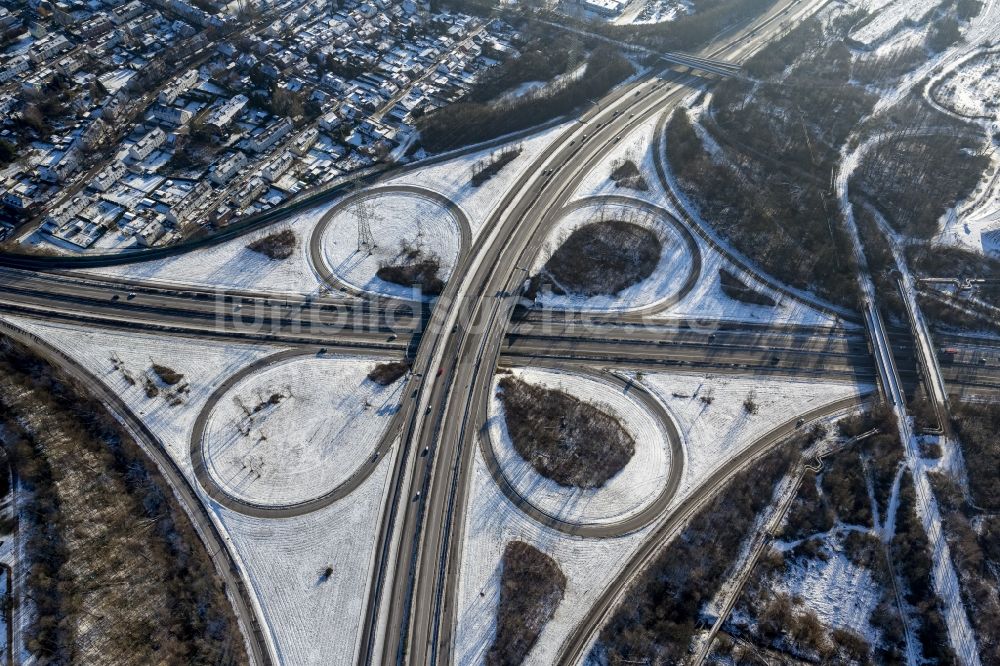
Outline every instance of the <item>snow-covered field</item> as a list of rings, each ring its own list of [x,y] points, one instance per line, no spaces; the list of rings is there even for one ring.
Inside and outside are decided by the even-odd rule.
[[[272,631],[281,664],[289,666],[347,666],[355,663],[375,546],[378,522],[393,455],[386,455],[375,472],[348,497],[304,516],[279,519],[258,519],[217,507],[215,511],[231,536],[231,543],[241,560],[261,603],[264,619]],[[324,576],[328,567],[332,570],[329,577]]]
[[[567,580],[564,597],[524,663],[528,665],[545,665],[555,663],[559,646],[584,616],[602,590],[621,569],[652,527],[648,527],[623,537],[608,539],[591,539],[575,538],[539,524],[511,504],[494,482],[480,453],[477,449],[470,486],[457,604],[457,628],[455,640],[454,662],[466,666],[482,663],[495,635],[496,612],[500,594],[501,558],[506,544],[517,539],[530,543],[557,561]]]
[[[288,221],[215,246],[189,252],[171,258],[109,267],[88,269],[84,272],[100,276],[212,288],[230,288],[277,294],[286,293],[313,293],[321,286],[308,261],[305,245],[315,224],[336,202],[328,202],[292,217]],[[273,260],[246,247],[252,241],[285,228],[291,229],[297,235],[297,247],[290,258],[282,260]]]
[[[983,53],[967,60],[951,72],[933,88],[932,94],[937,102],[961,115],[997,119],[1000,115],[1000,52],[993,51]]]
[[[522,148],[521,154],[487,182],[478,187],[471,185],[472,167],[476,162],[486,159],[500,148],[489,148],[413,171],[387,181],[389,185],[406,184],[427,188],[445,196],[462,208],[469,219],[473,239],[507,192],[533,161],[538,158],[553,140],[572,125],[571,121],[556,125],[518,141]]]
[[[842,535],[831,535],[824,543],[823,556],[801,560],[788,560],[790,572],[775,581],[774,592],[787,594],[792,598],[800,600],[803,607],[816,613],[824,626],[851,630],[873,642],[878,642],[870,625],[870,617],[882,598],[881,587],[870,570],[853,563],[844,553],[841,545]],[[774,545],[780,549],[784,545],[779,542]]]
[[[502,471],[521,496],[528,499],[538,510],[567,522],[582,524],[597,524],[621,521],[638,513],[657,497],[663,489],[671,461],[667,434],[655,416],[621,389],[592,377],[552,370],[530,369],[514,369],[515,375],[529,383],[563,391],[616,416],[636,442],[635,454],[622,470],[599,489],[584,489],[564,487],[542,476],[516,452],[507,431],[502,401],[495,393],[500,377],[495,378],[488,423],[490,440]]]
[[[653,216],[637,208],[615,204],[596,204],[571,211],[554,226],[531,268],[531,274],[537,274],[549,258],[575,230],[587,224],[604,220],[618,220],[630,222],[648,229],[657,235],[662,245],[662,250],[659,262],[651,275],[644,280],[613,295],[594,296],[589,298],[570,294],[540,293],[536,301],[541,306],[556,309],[583,310],[616,310],[621,311],[654,306],[675,295],[680,289],[691,270],[694,259],[679,231],[669,222]]]
[[[412,295],[412,288],[383,281],[375,275],[379,268],[386,265],[405,263],[402,256],[406,250],[419,251],[422,258],[437,258],[440,262],[439,277],[446,281],[457,262],[461,248],[461,232],[458,220],[441,203],[415,194],[399,192],[384,192],[360,199],[337,211],[326,227],[321,240],[323,256],[328,266],[338,279],[355,288],[371,292],[407,297]],[[359,246],[359,222],[367,219],[376,247]]]
[[[792,298],[763,284],[753,277],[737,268],[717,251],[705,244],[701,237],[696,238],[702,249],[702,276],[692,290],[680,302],[656,314],[652,318],[663,320],[692,319],[703,322],[705,326],[717,326],[726,321],[758,322],[771,324],[788,323],[818,326],[830,326],[845,325],[838,318],[815,309],[800,300]],[[776,301],[776,306],[758,305],[732,299],[723,292],[719,271],[722,267],[734,273],[742,282]]]
[[[271,347],[174,338],[130,332],[109,332],[3,316],[66,352],[122,397],[126,404],[152,430],[212,512],[253,592],[281,664],[292,666],[354,663],[378,524],[392,454],[385,456],[377,469],[350,496],[307,515],[291,518],[258,518],[231,512],[212,501],[196,481],[190,462],[190,442],[194,421],[215,389],[232,374],[279,349]],[[130,385],[115,367],[114,356],[127,371],[140,376],[154,360],[184,374],[190,389],[181,405],[169,406],[162,396],[148,399],[141,387]],[[328,581],[321,580],[327,566],[333,568]]]
[[[377,360],[365,358],[295,356],[248,375],[224,394],[208,417],[203,441],[207,469],[218,484],[232,496],[259,505],[279,505],[299,503],[328,493],[369,461],[392,415],[397,411],[403,381],[385,388],[365,378]]]
[[[850,38],[859,44],[870,48],[889,36],[900,27],[906,25],[915,25],[921,23],[928,14],[940,4],[940,0],[894,0],[878,8],[873,14],[873,18],[852,32]]]
[[[657,396],[666,406],[679,424],[685,449],[684,473],[673,506],[682,501],[721,464],[737,455],[751,443],[781,424],[801,414],[844,398],[859,395],[872,390],[873,386],[828,381],[762,377],[742,377],[717,375],[650,373],[643,376],[643,385]],[[757,407],[757,414],[749,414],[742,403],[752,394]]]
[[[626,196],[638,199],[666,208],[671,208],[669,199],[661,187],[656,174],[653,149],[656,128],[659,118],[654,116],[623,136],[583,178],[571,198],[574,201],[592,196],[613,195]],[[635,163],[647,184],[648,190],[637,190],[625,187],[619,187],[609,178],[616,164],[624,160],[629,160]]]

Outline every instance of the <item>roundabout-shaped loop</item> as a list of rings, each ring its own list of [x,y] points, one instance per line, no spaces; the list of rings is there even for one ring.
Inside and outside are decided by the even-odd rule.
[[[450,278],[463,253],[467,251],[471,242],[471,228],[466,215],[457,205],[439,193],[415,186],[389,185],[364,190],[347,197],[327,211],[313,230],[309,243],[309,260],[316,275],[333,288],[360,296],[374,295],[407,299],[435,297],[435,284],[439,287]],[[414,289],[414,282],[421,285],[420,290]]]
[[[696,285],[701,272],[702,257],[699,245],[690,230],[665,209],[634,198],[614,195],[590,197],[573,202],[559,212],[532,266],[531,274],[539,277],[536,305],[550,309],[598,312],[645,312],[665,309],[681,301]],[[613,293],[580,294],[560,284],[559,275],[553,275],[551,261],[554,257],[571,282],[585,273],[594,276],[603,258],[582,252],[575,265],[558,251],[573,244],[575,235],[587,229],[611,225],[637,228],[654,237],[659,246],[659,255],[650,266],[649,274]],[[591,285],[598,292],[603,285],[613,283],[621,274],[616,265],[626,259],[628,255],[621,257],[608,257],[607,276]],[[599,244],[592,242],[577,243],[590,251]],[[638,252],[646,248],[633,248]]]
[[[317,355],[292,349],[260,360],[228,378],[210,397],[196,421],[191,440],[192,461],[197,478],[210,496],[224,506],[247,514],[274,517],[307,513],[347,495],[375,469],[375,464],[393,444],[391,422],[398,411],[402,382],[382,388],[365,377],[375,360]]]
[[[564,391],[615,415],[636,441],[636,450],[629,462],[601,487],[589,489],[564,486],[544,477],[518,454],[508,436],[502,402],[496,394],[497,380],[489,409],[488,419],[480,440],[480,447],[491,476],[508,499],[536,521],[565,533],[582,536],[617,537],[643,528],[664,512],[676,492],[680,481],[684,458],[681,437],[673,421],[662,404],[640,386],[614,375],[575,369],[570,371],[531,369],[516,369],[515,373],[520,379]]]

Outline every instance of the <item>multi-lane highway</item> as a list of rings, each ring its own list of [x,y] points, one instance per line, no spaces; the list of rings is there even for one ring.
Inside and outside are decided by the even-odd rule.
[[[361,660],[431,664],[451,662],[456,584],[460,563],[465,501],[477,433],[484,420],[485,408],[504,333],[514,305],[512,299],[497,298],[495,294],[514,293],[553,222],[587,172],[623,134],[673,107],[687,95],[696,78],[663,72],[620,88],[581,119],[581,124],[557,139],[546,157],[522,178],[484,227],[491,231],[479,240],[459,273],[463,279],[450,285],[436,311],[415,366],[433,378],[441,367],[444,380],[423,386],[416,413],[419,417],[407,433],[407,440],[431,450],[432,456],[409,465],[404,454],[394,502],[399,511],[389,518],[399,523],[383,544],[371,592]],[[752,30],[757,39],[747,39],[750,31],[706,48],[704,56],[736,58],[756,48],[756,42],[774,34],[786,7],[779,5]]]
[[[904,345],[891,348],[875,307],[865,310],[875,356],[859,326],[817,327],[695,322],[646,318],[640,311],[626,315],[576,314],[559,322],[533,313],[514,317],[518,289],[555,224],[574,206],[573,195],[589,172],[625,134],[653,119],[664,120],[692,91],[712,81],[669,67],[643,75],[610,93],[556,139],[504,196],[474,240],[461,210],[439,195],[413,187],[393,188],[436,201],[457,217],[462,247],[444,293],[432,305],[375,297],[340,281],[324,267],[322,231],[336,213],[368,193],[361,192],[338,203],[319,224],[309,245],[312,266],[327,287],[318,294],[295,296],[234,289],[212,290],[167,283],[107,279],[79,273],[42,273],[20,268],[0,268],[0,312],[204,338],[276,341],[293,348],[258,362],[259,368],[298,355],[341,349],[398,357],[409,353],[413,367],[401,406],[378,448],[385,454],[399,441],[380,523],[357,655],[358,663],[450,663],[469,480],[498,364],[559,365],[590,373],[590,368],[668,368],[675,371],[772,374],[871,381],[878,371],[896,401],[917,377],[895,363],[913,359],[914,349]],[[563,663],[576,663],[636,573],[693,513],[739,471],[795,430],[798,418],[781,425],[719,470],[671,515],[661,515],[677,479],[668,482],[653,514],[641,516],[641,524],[661,521],[560,651]],[[751,25],[731,28],[696,55],[672,54],[668,61],[727,76],[736,70],[704,58],[742,61],[825,1],[783,0]],[[958,351],[940,373],[950,387],[1000,394],[1000,345],[955,336],[946,342]],[[252,506],[225,495],[203,471],[199,424],[190,445],[199,481],[219,502],[254,515],[293,516],[346,496],[366,476],[367,469],[309,505],[281,507]],[[788,298],[806,298],[759,272],[692,219],[674,220],[663,210],[653,211],[678,227],[694,258],[680,295],[704,278],[695,235]],[[848,400],[802,416],[805,420],[826,418],[857,403]],[[254,633],[252,604],[242,599],[238,612]],[[256,365],[229,379],[214,395],[215,400]],[[651,204],[616,196],[613,201],[649,210]],[[261,640],[254,657],[264,663],[269,657]],[[809,304],[834,314],[845,314],[813,299]],[[663,164],[657,160],[658,177],[665,179]],[[510,499],[536,512],[515,494]]]

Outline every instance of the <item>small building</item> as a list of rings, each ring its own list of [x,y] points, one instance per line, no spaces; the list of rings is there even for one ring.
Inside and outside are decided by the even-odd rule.
[[[145,159],[164,143],[167,135],[159,128],[155,128],[147,134],[129,149],[129,157],[137,162]]]
[[[247,163],[247,159],[244,153],[238,151],[228,155],[211,167],[209,171],[209,179],[214,183],[222,187],[231,180]]]

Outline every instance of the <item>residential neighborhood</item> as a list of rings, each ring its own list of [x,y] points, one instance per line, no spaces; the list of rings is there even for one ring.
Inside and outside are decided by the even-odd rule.
[[[0,170],[0,240],[17,226],[19,241],[59,251],[105,250],[172,244],[206,227],[219,227],[282,204],[304,189],[324,185],[379,163],[401,161],[413,156],[414,121],[424,113],[462,98],[482,72],[518,50],[519,36],[508,24],[451,12],[432,12],[428,2],[292,0],[280,3],[165,0],[127,2],[44,1],[1,5],[2,52],[0,56],[0,139],[11,153]]]

